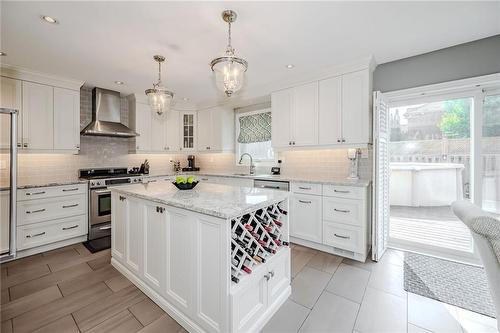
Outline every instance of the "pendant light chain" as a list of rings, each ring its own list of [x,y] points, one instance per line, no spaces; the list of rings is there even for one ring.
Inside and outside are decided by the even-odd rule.
[[[158,72],[158,86],[161,85],[161,62],[158,62],[159,69]]]

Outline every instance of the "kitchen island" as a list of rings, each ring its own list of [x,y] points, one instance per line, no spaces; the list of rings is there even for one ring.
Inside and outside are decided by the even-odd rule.
[[[290,295],[290,261],[288,211],[288,192],[246,187],[201,183],[193,190],[181,191],[168,181],[160,181],[152,183],[129,185],[112,188],[112,265],[190,332],[248,332],[259,331]]]

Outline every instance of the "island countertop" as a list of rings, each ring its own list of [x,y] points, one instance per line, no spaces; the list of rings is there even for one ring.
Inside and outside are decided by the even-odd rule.
[[[168,205],[200,213],[222,218],[230,218],[242,215],[256,210],[286,199],[290,193],[286,191],[282,191],[248,187],[243,187],[206,183],[200,183],[192,190],[179,190],[171,183],[167,181],[160,181],[152,183],[128,185],[110,188],[112,191],[162,204]]]

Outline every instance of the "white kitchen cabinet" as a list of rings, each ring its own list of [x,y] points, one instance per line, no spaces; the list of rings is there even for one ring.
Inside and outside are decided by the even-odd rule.
[[[52,150],[54,146],[54,88],[46,85],[23,81],[22,84],[22,101],[23,143],[23,148],[31,150]]]
[[[198,112],[197,126],[198,130],[197,135],[197,150],[200,152],[204,151],[209,152],[217,152],[230,151],[234,150],[234,112],[231,108],[216,107],[204,110]]]
[[[126,242],[126,230],[127,224],[126,220],[128,219],[129,213],[128,203],[124,196],[112,196],[113,218],[111,222],[112,230],[112,236],[111,240],[112,246],[112,256],[123,263],[125,262]],[[120,220],[120,223],[115,222]]]
[[[180,114],[178,110],[173,110],[167,114],[166,123],[166,137],[165,150],[169,152],[176,152],[180,150],[180,123],[179,125]]]
[[[132,129],[136,131],[139,135],[135,137],[135,145],[131,151],[138,152],[151,152],[151,143],[152,137],[151,133],[152,119],[152,113],[149,105],[137,102],[134,96],[129,97],[129,124]]]
[[[80,150],[80,95],[79,91],[54,87],[54,150]]]
[[[314,242],[322,243],[322,231],[323,227],[322,223],[321,212],[322,199],[321,196],[295,193],[290,197],[290,209],[294,213],[290,215],[290,235],[299,238]]]
[[[318,82],[314,82],[280,91],[272,94],[272,139],[274,147],[305,146],[317,145],[318,141]]]
[[[145,207],[145,218],[143,223],[144,237],[144,247],[143,262],[144,278],[154,290],[161,293],[164,287],[165,277],[165,267],[167,262],[162,255],[165,251],[165,247],[167,246],[166,237],[166,230],[165,232],[167,216],[165,208],[152,204],[147,204]]]
[[[291,146],[292,139],[292,103],[293,89],[285,89],[277,92],[273,92],[271,96],[272,120],[272,146],[278,148],[287,147]]]
[[[21,110],[22,102],[22,81],[4,77],[0,77],[0,107],[15,109],[19,110],[18,123],[18,146],[20,146],[22,142],[22,108]],[[10,149],[10,117],[6,115],[2,115],[0,118],[0,149]]]
[[[371,116],[370,103],[369,70],[363,70],[342,75],[342,139],[344,144],[356,144],[369,143],[371,140]]]
[[[150,135],[151,145],[151,152],[162,152],[166,151],[166,135],[167,131],[166,124],[166,119],[161,118],[155,115],[150,112],[151,116],[151,131]]]
[[[180,145],[180,150],[189,152],[190,151],[195,151],[196,149],[197,128],[196,124],[197,112],[195,111],[181,111],[180,114],[180,136],[181,140]]]
[[[339,76],[319,81],[319,145],[325,145],[340,144],[342,139],[342,76]]]
[[[144,237],[143,231],[144,221],[144,208],[142,204],[137,201],[126,198],[128,202],[128,218],[125,219],[126,225],[126,232],[125,243],[126,247],[125,254],[125,263],[129,270],[142,277],[143,275],[143,259]]]
[[[0,191],[0,253],[4,253],[9,251],[10,219],[10,191],[6,190],[4,191]]]

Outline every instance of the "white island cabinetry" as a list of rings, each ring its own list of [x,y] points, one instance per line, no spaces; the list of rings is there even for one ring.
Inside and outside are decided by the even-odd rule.
[[[282,213],[288,211],[288,196],[286,192],[204,183],[199,184],[193,191],[179,191],[168,181],[159,181],[154,183],[123,186],[112,189],[112,264],[154,301],[189,331],[198,332],[243,332],[260,330],[287,298],[290,294],[290,251],[288,245],[288,216]],[[250,226],[259,237],[248,240],[249,233],[245,226]],[[254,259],[264,258],[263,263]]]

